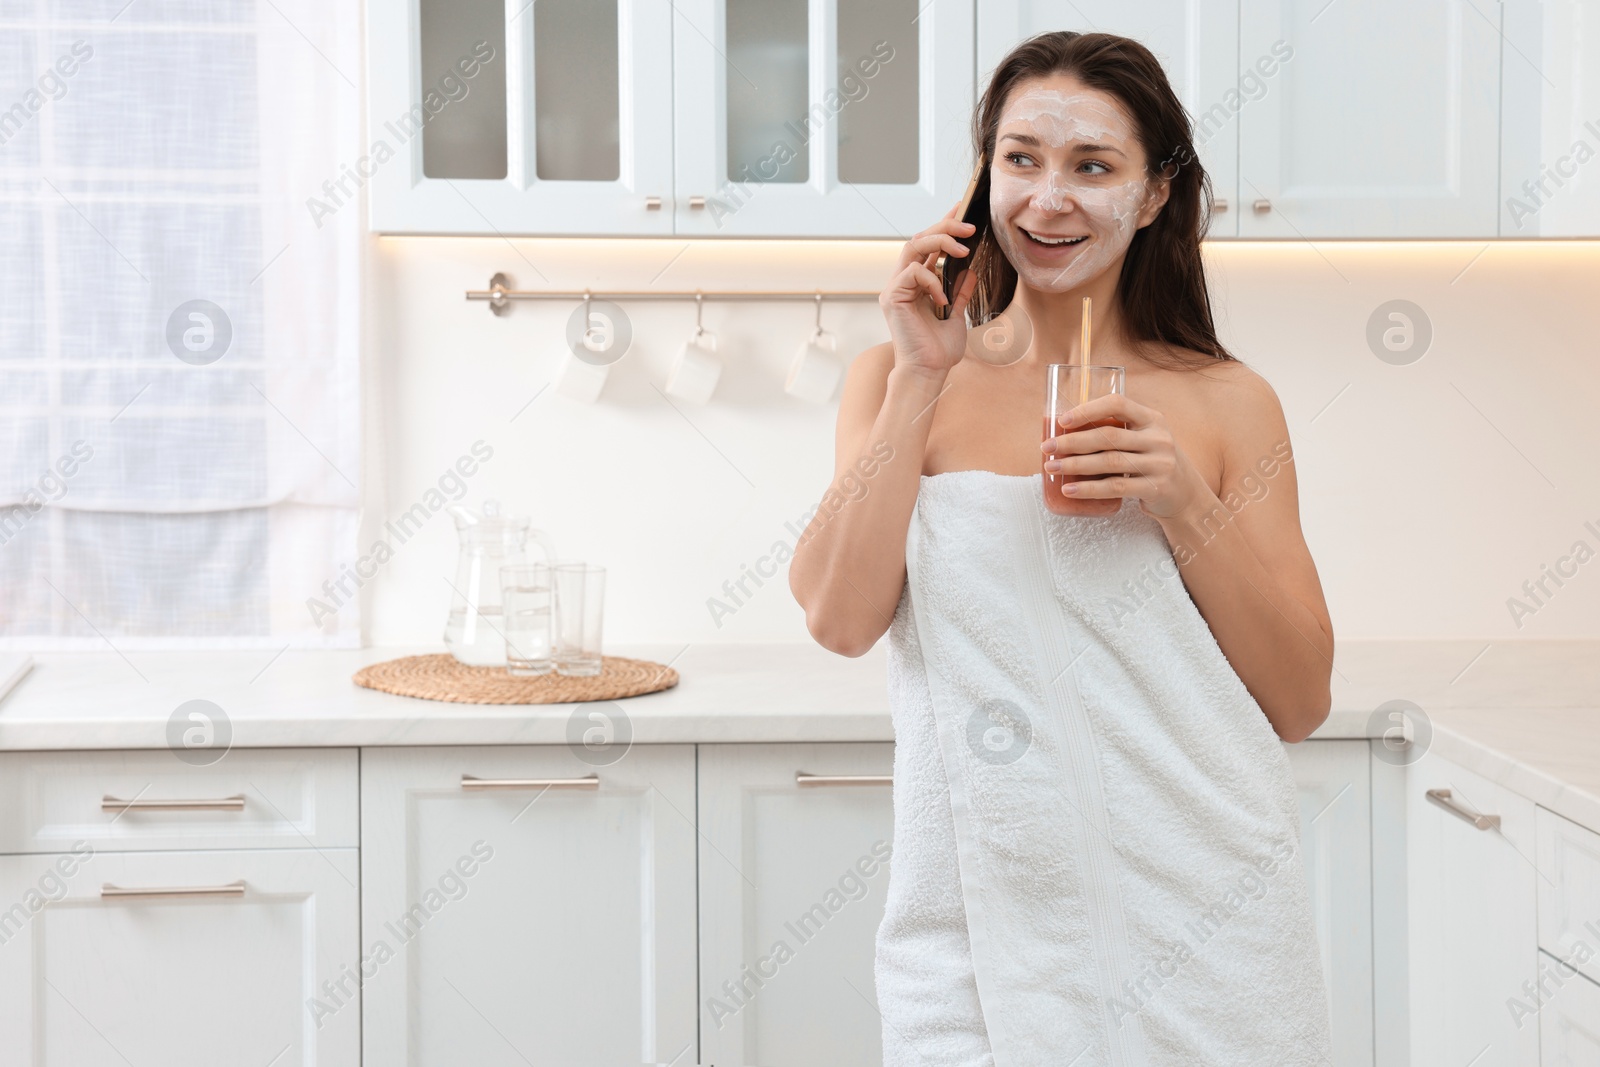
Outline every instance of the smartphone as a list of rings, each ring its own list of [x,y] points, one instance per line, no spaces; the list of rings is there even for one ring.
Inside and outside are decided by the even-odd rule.
[[[946,303],[935,308],[938,319],[948,319],[953,297],[963,272],[970,267],[976,247],[988,227],[990,219],[988,170],[984,160],[980,159],[972,174],[956,213],[958,218],[974,225],[974,232],[968,236],[955,238],[969,250],[967,257],[941,254],[935,264],[941,277]]]

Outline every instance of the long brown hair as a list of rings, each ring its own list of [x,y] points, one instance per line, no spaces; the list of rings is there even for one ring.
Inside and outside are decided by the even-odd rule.
[[[1118,289],[1126,335],[1157,366],[1188,368],[1234,358],[1217,339],[1200,248],[1211,215],[1211,186],[1193,144],[1190,120],[1154,54],[1136,40],[1111,34],[1058,31],[1039,34],[1017,45],[996,68],[974,114],[973,135],[978,158],[993,162],[999,120],[1009,93],[1024,79],[1066,74],[1119,100],[1132,116],[1137,139],[1145,151],[1149,177],[1169,182],[1169,198],[1153,222],[1136,231],[1123,263]],[[997,243],[992,223],[983,233],[972,262],[977,284],[968,310],[974,324],[988,321],[1007,307],[1016,293],[1017,273]]]

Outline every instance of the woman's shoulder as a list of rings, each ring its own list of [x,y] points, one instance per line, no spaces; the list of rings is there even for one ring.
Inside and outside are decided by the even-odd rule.
[[[1183,369],[1176,369],[1171,373],[1188,379],[1187,384],[1199,400],[1209,408],[1226,414],[1255,415],[1281,411],[1281,404],[1274,389],[1266,378],[1245,363],[1235,358],[1222,359],[1200,352],[1173,348],[1170,355],[1184,363]]]

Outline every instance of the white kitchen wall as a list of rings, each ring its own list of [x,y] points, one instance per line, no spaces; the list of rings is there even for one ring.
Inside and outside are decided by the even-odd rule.
[[[524,288],[878,288],[898,246],[876,242],[730,242],[377,238],[370,245],[365,546],[481,440],[494,456],[467,480],[466,503],[494,496],[553,535],[561,552],[608,566],[607,640],[689,642],[806,640],[805,624],[781,571],[717,624],[708,605],[776,543],[791,545],[831,475],[834,411],[788,398],[781,389],[789,358],[812,327],[810,304],[706,304],[705,319],[727,360],[722,383],[711,404],[698,408],[661,395],[670,355],[693,329],[693,303],[628,304],[634,344],[592,407],[545,389],[560,361],[571,304],[521,302],[503,319],[462,296],[501,270]],[[1599,243],[1586,242],[1293,243],[1208,245],[1223,339],[1278,389],[1294,440],[1305,530],[1321,573],[1339,639],[1600,637],[1600,423]],[[438,641],[457,549],[451,520],[438,513],[364,587],[366,640],[373,645]],[[1367,343],[1369,317],[1397,298],[1419,305],[1433,328],[1427,353],[1407,366],[1381,361]],[[824,305],[824,322],[849,356],[887,336],[875,302]],[[1506,602],[1515,596],[1529,609],[1516,620]],[[1559,586],[1542,567],[1567,571]]]

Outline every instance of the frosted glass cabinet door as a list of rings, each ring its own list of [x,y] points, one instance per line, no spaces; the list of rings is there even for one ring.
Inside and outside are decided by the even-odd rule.
[[[672,90],[669,5],[653,0],[373,0],[368,6],[368,153],[334,180],[337,193],[353,196],[360,184],[370,184],[371,227],[379,233],[573,235],[668,234],[672,226]]]
[[[968,135],[973,97],[973,0],[679,0],[673,6],[672,30],[675,126],[675,232],[701,236],[907,237],[937,220],[960,198],[973,164]]]
[[[874,1067],[881,1063],[882,1029],[874,987],[875,936],[883,914],[893,823],[891,796],[892,743],[700,745],[700,1011],[701,1063],[774,1067]],[[797,775],[822,776],[797,782]]]
[[[694,747],[640,744],[610,765],[593,766],[563,745],[471,748],[364,749],[362,755],[363,946],[372,972],[364,987],[364,1061],[368,1067],[433,1067],[450,1063],[484,1067],[604,1067],[627,1063],[695,1064],[695,838]],[[560,784],[592,776],[599,782],[589,789]]]
[[[129,1064],[193,1067],[253,1064],[287,1067],[357,1067],[361,1044],[358,962],[358,862],[355,848],[189,852],[94,853],[79,865],[59,866],[66,857],[47,854],[0,857],[0,899],[9,910],[0,916],[0,1062],[31,1067],[125,1067]],[[119,896],[107,889],[166,891],[153,897]]]
[[[1282,41],[1293,50],[1259,97],[1239,109],[1239,236],[1248,238],[1397,237],[1495,237],[1498,223],[1500,6],[1461,0],[1240,0],[1240,63],[1247,65]]]
[[[1237,234],[1238,199],[1236,189],[1238,132],[1237,116],[1245,96],[1241,95],[1238,56],[1238,0],[1146,0],[1137,4],[1121,0],[985,0],[978,7],[978,92],[982,92],[996,67],[1014,45],[1035,34],[1055,30],[1112,33],[1137,39],[1156,55],[1180,99],[1196,121],[1195,140],[1201,162],[1212,179],[1215,207],[1209,235],[1228,238]],[[1255,93],[1255,82],[1246,88]]]

